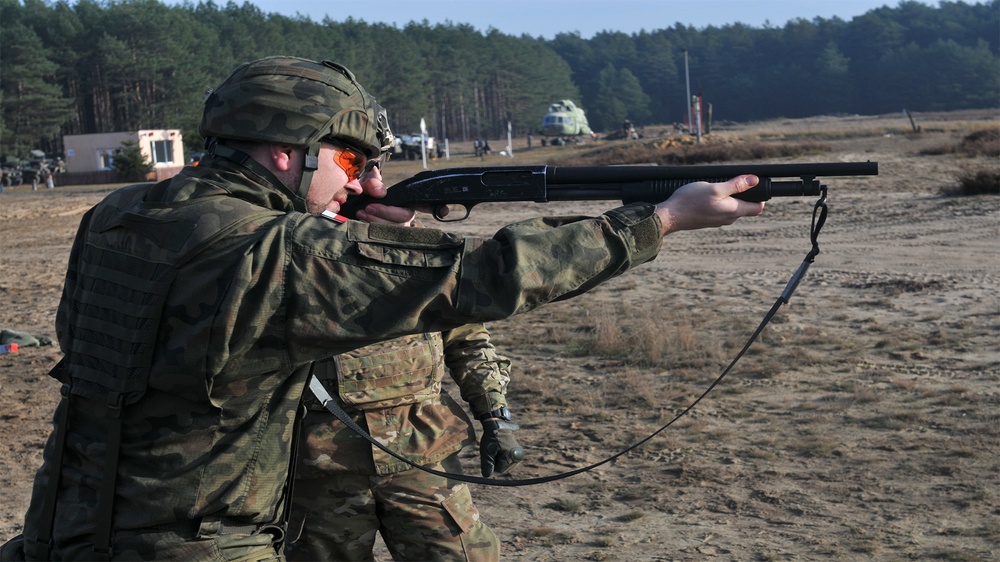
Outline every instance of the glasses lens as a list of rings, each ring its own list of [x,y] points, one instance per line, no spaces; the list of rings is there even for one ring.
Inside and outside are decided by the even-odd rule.
[[[335,156],[335,160],[338,166],[342,168],[351,180],[360,178],[366,167],[366,157],[361,153],[351,148],[337,144],[338,151]]]

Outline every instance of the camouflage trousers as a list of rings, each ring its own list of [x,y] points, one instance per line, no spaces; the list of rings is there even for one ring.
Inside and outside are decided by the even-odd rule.
[[[376,533],[380,533],[395,561],[499,561],[499,542],[494,532],[481,521],[467,485],[436,476],[414,468],[383,476],[338,472],[317,478],[314,470],[305,478],[300,475],[295,484],[295,501],[292,511],[293,534],[297,519],[302,527],[301,536],[285,549],[289,561],[372,561]],[[439,471],[456,472],[461,471],[457,454],[429,467]]]
[[[243,534],[223,535],[200,539],[186,539],[173,533],[143,532],[132,541],[125,537],[115,541],[123,543],[121,552],[116,552],[114,560],[173,560],[231,562],[280,562],[285,559],[276,550],[272,542],[273,537],[266,533],[251,535]]]
[[[282,562],[286,559],[275,549],[272,535],[264,533],[251,535],[241,534],[215,536],[210,538],[194,539],[176,533],[151,530],[133,531],[116,532],[115,551],[112,560],[135,561],[174,560],[228,562]],[[61,560],[94,560],[93,544],[80,543],[44,552],[33,552],[38,549],[24,543],[23,537],[19,536],[3,545],[0,551],[0,562],[35,560],[53,562]]]

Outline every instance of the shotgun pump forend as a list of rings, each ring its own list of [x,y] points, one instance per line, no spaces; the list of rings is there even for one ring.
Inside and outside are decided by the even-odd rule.
[[[385,198],[378,199],[363,195],[352,197],[341,207],[340,214],[353,218],[356,212],[371,202],[403,207],[419,206],[430,210],[438,221],[457,221],[466,219],[474,206],[481,203],[528,201],[533,202],[619,200],[625,204],[637,202],[658,203],[667,199],[677,188],[696,181],[723,182],[740,175],[751,174],[761,179],[757,186],[735,196],[742,200],[760,202],[775,197],[813,196],[821,193],[820,177],[878,175],[878,162],[827,163],[699,166],[531,166],[454,168],[421,172],[390,187]],[[454,217],[448,211],[448,206],[462,206],[466,211]]]

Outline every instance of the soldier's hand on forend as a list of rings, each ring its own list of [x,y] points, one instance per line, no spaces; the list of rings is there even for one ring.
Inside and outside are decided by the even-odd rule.
[[[481,471],[484,477],[492,476],[494,472],[502,475],[522,461],[525,455],[524,449],[520,447],[513,433],[520,428],[517,424],[511,421],[496,419],[482,420],[483,436],[480,443]]]

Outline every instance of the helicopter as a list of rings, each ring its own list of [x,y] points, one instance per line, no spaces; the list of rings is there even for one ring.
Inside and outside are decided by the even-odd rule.
[[[595,137],[595,133],[590,128],[585,114],[582,108],[577,107],[572,100],[564,99],[551,104],[543,118],[541,132],[544,137],[555,137],[548,142],[555,145],[561,145],[570,142],[579,142],[579,137],[586,136]],[[542,145],[546,145],[546,139],[542,139]]]

